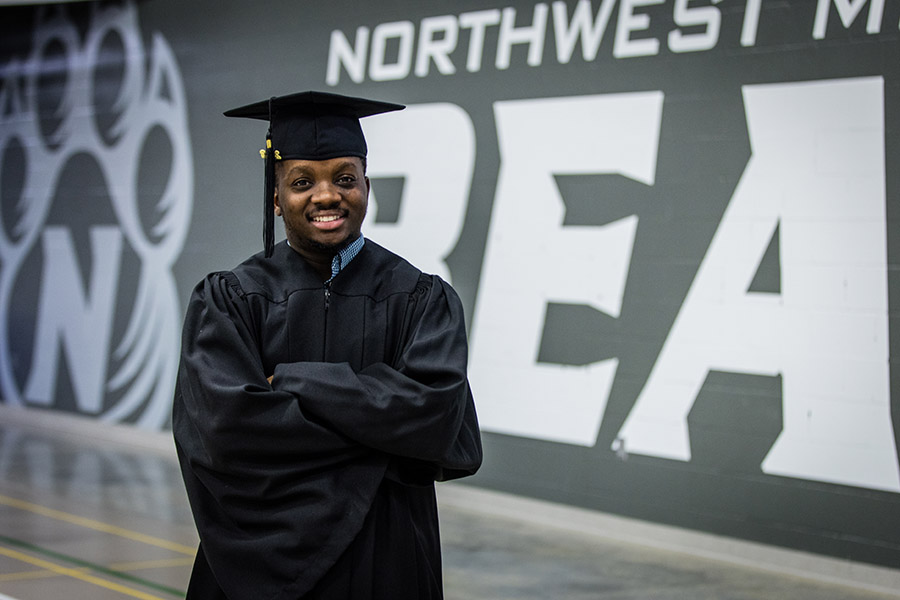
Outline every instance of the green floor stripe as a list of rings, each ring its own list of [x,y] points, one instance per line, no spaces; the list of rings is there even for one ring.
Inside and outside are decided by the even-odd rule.
[[[134,583],[180,598],[185,598],[185,591],[160,584],[120,571],[115,570],[41,547],[24,541],[0,535],[0,542],[36,553],[60,561],[88,569],[112,577]]]

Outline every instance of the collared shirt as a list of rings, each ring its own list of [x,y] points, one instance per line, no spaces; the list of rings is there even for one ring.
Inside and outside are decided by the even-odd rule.
[[[356,240],[346,246],[335,255],[332,260],[331,270],[332,276],[324,283],[328,284],[357,256],[364,246],[365,240],[364,236],[360,235]],[[284,240],[290,248],[291,245],[289,240]]]
[[[327,283],[333,280],[359,253],[363,247],[365,242],[364,236],[360,235],[356,240],[345,247],[337,254],[333,258],[331,268],[332,276]]]

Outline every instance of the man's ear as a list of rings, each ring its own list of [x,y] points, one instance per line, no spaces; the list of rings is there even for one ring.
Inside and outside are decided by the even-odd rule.
[[[274,193],[274,214],[279,217],[283,216],[282,215],[282,210],[279,199],[277,186]]]

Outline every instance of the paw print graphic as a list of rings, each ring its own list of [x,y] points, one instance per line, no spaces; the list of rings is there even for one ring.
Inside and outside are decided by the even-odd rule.
[[[172,267],[181,252],[190,221],[193,189],[193,170],[183,83],[172,51],[160,34],[154,34],[145,48],[133,1],[119,6],[92,4],[85,23],[74,23],[64,8],[43,9],[36,23],[29,56],[3,66],[0,75],[0,391],[5,403],[46,407],[88,414],[107,421],[134,423],[147,428],[161,428],[168,420],[178,358],[180,313]]]

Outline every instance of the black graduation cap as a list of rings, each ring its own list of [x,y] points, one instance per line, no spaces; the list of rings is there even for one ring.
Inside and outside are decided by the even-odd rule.
[[[275,186],[274,167],[275,161],[288,159],[321,160],[347,156],[366,157],[367,147],[359,120],[364,117],[404,109],[404,105],[315,91],[307,91],[289,95],[276,97],[226,111],[224,116],[259,119],[269,122],[265,149],[260,151],[265,161],[264,232],[265,257],[271,256],[274,245],[274,196]]]

